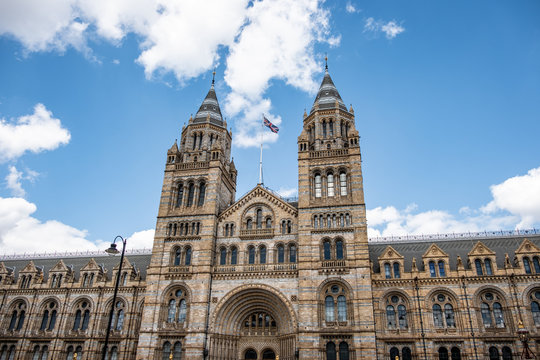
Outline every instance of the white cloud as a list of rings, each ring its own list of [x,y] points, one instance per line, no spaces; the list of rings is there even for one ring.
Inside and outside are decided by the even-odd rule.
[[[276,192],[281,196],[287,198],[297,196],[298,191],[297,188],[288,188],[282,187]]]
[[[78,229],[55,220],[41,221],[31,216],[37,209],[36,205],[21,198],[0,198],[0,254],[66,251],[82,251],[86,250],[95,251],[105,250],[111,242],[101,240],[93,241],[89,240],[87,231]],[[154,229],[136,232],[127,238],[128,249],[144,248],[151,248]]]
[[[528,228],[540,222],[540,167],[528,171],[526,175],[512,177],[499,184],[490,186],[490,189],[493,197],[492,201],[482,208],[482,211],[488,214],[492,214],[499,210],[506,211],[514,215],[519,216],[520,221],[517,225],[518,228]]]
[[[24,197],[26,193],[22,187],[22,180],[27,180],[33,182],[40,174],[30,169],[26,169],[25,173],[17,170],[15,166],[11,165],[9,168],[9,172],[5,179],[6,179],[6,187],[11,190],[12,195],[20,197]]]
[[[35,153],[54,149],[69,142],[71,136],[68,130],[62,127],[60,120],[53,117],[52,113],[42,104],[37,104],[34,109],[34,113],[30,115],[21,116],[14,122],[8,122],[5,118],[0,119],[0,162],[4,162],[8,160],[13,160],[21,156],[28,151]]]
[[[526,229],[540,225],[540,168],[531,169],[526,175],[512,177],[499,184],[490,187],[493,198],[488,204],[478,209],[472,209],[467,206],[460,208],[458,216],[443,210],[433,210],[417,212],[418,207],[414,204],[401,211],[392,206],[375,208],[367,211],[369,237],[412,234],[425,234],[463,232],[476,232],[490,230]]]
[[[87,45],[88,39],[104,39],[117,45],[130,33],[136,34],[140,42],[141,52],[136,61],[143,66],[147,78],[154,78],[170,72],[182,83],[210,70],[220,61],[218,53],[221,48],[229,49],[226,61],[225,81],[232,91],[225,101],[225,112],[231,117],[239,116],[236,126],[240,131],[235,137],[235,144],[242,146],[253,146],[258,144],[258,123],[261,111],[267,113],[278,125],[281,121],[279,115],[270,114],[271,102],[263,96],[272,79],[278,79],[302,90],[312,92],[317,88],[312,76],[323,69],[315,59],[314,43],[322,41],[334,47],[340,43],[340,37],[330,34],[329,11],[322,8],[323,0],[263,0],[259,1],[239,0],[143,0],[134,2],[129,0],[53,0],[44,2],[37,0],[7,0],[0,3],[0,34],[8,34],[20,41],[27,51],[63,51],[70,46],[90,57],[91,51]],[[264,142],[275,142],[278,135],[264,134]]]
[[[372,16],[366,19],[364,27],[364,32],[367,32],[376,34],[380,32],[384,33],[387,39],[392,39],[406,30],[404,27],[400,25],[394,20],[387,22],[380,20],[375,20]]]
[[[113,59],[112,62],[113,64],[118,65],[120,64],[120,60],[116,59]]]
[[[354,13],[362,11],[358,9],[350,2],[349,1],[346,5],[346,11],[349,13]]]

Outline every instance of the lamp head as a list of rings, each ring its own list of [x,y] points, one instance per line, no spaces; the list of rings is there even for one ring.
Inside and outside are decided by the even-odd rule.
[[[117,245],[116,243],[112,243],[110,247],[104,251],[110,255],[115,255],[119,253],[118,248],[117,250]]]

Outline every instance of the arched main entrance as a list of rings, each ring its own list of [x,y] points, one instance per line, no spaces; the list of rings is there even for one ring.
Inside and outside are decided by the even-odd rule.
[[[235,360],[239,359],[248,360],[275,360],[278,354],[280,360],[294,360],[296,344],[296,317],[289,302],[276,290],[266,285],[255,285],[237,288],[226,295],[218,305],[211,321],[210,350],[209,355],[211,359]]]

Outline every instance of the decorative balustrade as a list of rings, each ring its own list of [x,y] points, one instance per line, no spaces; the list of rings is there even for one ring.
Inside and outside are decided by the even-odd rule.
[[[190,273],[191,273],[191,266],[170,266],[169,269],[169,273],[183,274]]]
[[[240,238],[272,238],[274,235],[274,229],[272,228],[260,228],[256,229],[241,229],[240,232]]]
[[[310,151],[309,156],[311,158],[317,158],[332,157],[348,155],[350,150],[346,149],[330,149],[328,150],[327,150]]]
[[[196,169],[201,169],[208,168],[209,166],[209,162],[207,161],[204,161],[200,162],[192,162],[176,164],[176,170]]]
[[[322,261],[322,267],[325,268],[338,268],[345,267],[346,265],[346,261],[342,259],[340,260],[326,260]]]
[[[297,267],[297,263],[280,263],[276,264],[254,264],[232,265],[219,265],[214,267],[214,273],[239,273],[262,272],[277,272],[292,271],[296,271]]]

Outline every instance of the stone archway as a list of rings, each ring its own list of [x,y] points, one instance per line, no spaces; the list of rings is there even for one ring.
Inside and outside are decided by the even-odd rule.
[[[269,360],[274,359],[279,355],[279,360],[293,360],[296,346],[296,318],[291,306],[284,296],[276,290],[266,285],[253,285],[238,288],[232,291],[220,301],[213,315],[210,337],[210,359],[231,360],[244,359]]]

